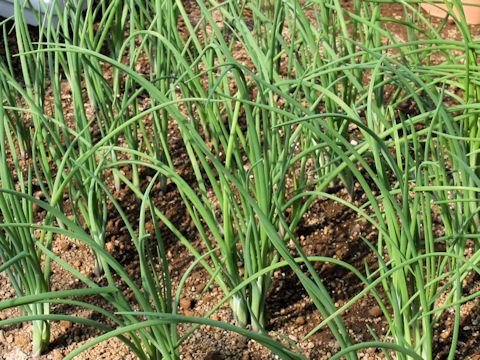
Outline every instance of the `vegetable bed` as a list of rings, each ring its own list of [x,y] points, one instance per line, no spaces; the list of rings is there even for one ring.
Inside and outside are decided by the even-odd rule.
[[[99,1],[66,4],[57,26],[28,27],[20,10],[8,19],[0,18],[0,184],[0,359],[305,359],[475,359],[480,352],[478,311],[480,154],[478,52],[479,27],[467,26],[458,1],[451,2],[450,19],[430,19],[415,2],[314,0],[249,0],[229,2],[176,0]]]

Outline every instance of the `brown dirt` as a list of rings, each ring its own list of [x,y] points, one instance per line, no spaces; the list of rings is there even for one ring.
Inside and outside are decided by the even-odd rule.
[[[319,199],[312,206],[298,230],[300,242],[308,255],[332,256],[363,269],[366,263],[373,268],[376,259],[360,236],[374,241],[375,234],[370,226],[363,221],[357,221],[356,215],[346,207],[329,200]],[[299,341],[321,321],[321,317],[294,275],[286,269],[275,273],[268,304],[269,320],[267,328],[271,335],[279,339],[287,338],[298,346],[310,359],[327,359],[340,348],[327,328],[305,341]],[[273,355],[255,343],[240,336],[207,326],[201,326],[181,347],[181,359],[276,359]],[[355,341],[367,341],[373,339],[367,327],[373,328],[378,335],[385,335],[386,323],[373,298],[365,297],[352,306],[343,317]],[[180,312],[188,315],[202,316],[222,299],[223,294],[215,285],[203,294],[207,277],[204,270],[196,270],[187,282],[180,306]],[[52,341],[47,353],[41,359],[60,359],[74,349],[97,336],[99,332],[83,326],[66,322],[53,322],[52,327]],[[363,287],[350,272],[331,264],[316,264],[317,271],[339,307]],[[480,352],[479,332],[480,328],[479,301],[475,300],[465,304],[462,308],[463,317],[458,359],[475,359]],[[132,275],[138,273],[138,260],[120,219],[113,217],[108,221],[107,248]],[[30,324],[0,328],[0,359],[28,359],[31,348],[30,339]],[[197,248],[203,247],[180,203],[178,193],[172,189],[163,194],[156,189],[154,193],[155,201]],[[75,267],[83,274],[92,278],[93,258],[89,249],[82,243],[60,236],[55,239],[53,251]],[[120,341],[115,339],[94,347],[81,355],[77,359],[135,359],[134,355]],[[187,250],[171,236],[167,241],[172,273],[176,284],[193,258]],[[53,264],[52,290],[79,288],[81,283],[57,264]],[[436,347],[439,360],[445,358],[449,345],[449,326],[453,319],[448,314],[437,327]],[[125,189],[116,193],[117,198],[133,217],[139,206],[138,200]],[[62,313],[101,320],[98,315],[89,311],[62,305],[54,305],[51,313]],[[3,272],[0,276],[0,301],[16,296]],[[232,316],[228,306],[224,306],[211,318],[232,323]],[[360,358],[369,359],[384,358],[377,350],[371,349],[360,354]],[[385,7],[385,14],[394,17],[403,16],[399,6]],[[472,293],[480,289],[479,279],[471,279],[465,292]],[[108,305],[101,299],[93,297],[81,299],[108,309]],[[17,310],[0,311],[0,320],[19,315]],[[328,189],[341,198],[348,199],[346,191],[340,187]],[[392,24],[391,31],[399,36],[405,35],[402,26]],[[456,38],[460,36],[451,25],[445,29],[447,36]],[[175,157],[180,165],[184,156],[180,147]],[[184,333],[190,326],[179,325],[179,333]],[[144,182],[149,177],[148,172],[142,172]],[[172,129],[172,138],[178,138],[178,134]],[[0,46],[0,57],[5,54]],[[188,168],[181,171],[188,173]]]

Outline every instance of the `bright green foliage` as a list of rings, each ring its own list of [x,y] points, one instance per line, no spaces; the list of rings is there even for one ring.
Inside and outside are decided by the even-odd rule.
[[[105,332],[68,355],[68,359],[104,340],[117,336],[141,359],[178,359],[182,343],[201,325],[216,326],[255,339],[283,359],[304,359],[299,349],[284,346],[267,332],[267,302],[275,270],[288,266],[292,270],[323,319],[307,337],[327,325],[341,349],[333,358],[357,359],[357,351],[370,347],[380,348],[388,359],[393,351],[398,359],[434,359],[435,327],[447,310],[454,314],[449,359],[454,359],[459,340],[462,304],[478,296],[464,294],[463,281],[479,267],[480,130],[478,124],[478,53],[480,48],[466,23],[458,0],[447,3],[460,40],[444,38],[445,21],[433,26],[416,2],[394,2],[404,18],[390,18],[382,12],[383,1],[297,0],[187,1],[175,0],[84,1],[78,4],[68,2],[56,26],[47,26],[48,19],[36,30],[26,27],[18,1],[15,16],[0,23],[5,58],[0,59],[0,214],[0,271],[6,271],[18,297],[0,302],[0,309],[19,306],[25,311],[21,317],[0,321],[0,326],[31,320],[33,327],[33,355],[37,357],[47,348],[51,321],[67,320],[98,328]],[[376,230],[374,239],[363,239],[377,259],[377,264],[359,269],[343,261],[318,254],[307,258],[295,234],[311,204],[321,197],[349,207]],[[218,286],[225,296],[203,319],[179,315],[177,307],[188,277],[199,266],[209,275],[208,286]],[[355,344],[341,315],[368,293],[378,302],[388,326],[384,335],[370,330],[373,341]],[[339,308],[312,264],[316,262],[329,262],[352,271],[364,288]],[[139,264],[139,278],[134,278],[105,248],[108,219],[120,218]],[[95,262],[94,277],[81,273],[54,253],[52,245],[60,235],[75,239],[90,247]],[[192,255],[192,262],[178,284],[171,278],[166,238],[177,239]],[[200,245],[181,232],[179,224],[168,217],[161,199],[169,190],[179,194],[178,208],[187,212]],[[51,260],[80,280],[85,289],[50,292]],[[105,317],[108,323],[49,312],[51,302],[86,308]],[[235,325],[208,319],[225,303],[231,304]],[[102,297],[116,313],[74,298],[82,294]],[[139,205],[134,214],[116,196],[118,190],[135,196]],[[351,202],[331,194],[330,185],[339,183],[348,190]],[[192,324],[184,336],[177,335],[178,323]],[[392,25],[404,30],[399,34],[388,31]],[[14,34],[17,45],[7,44]]]

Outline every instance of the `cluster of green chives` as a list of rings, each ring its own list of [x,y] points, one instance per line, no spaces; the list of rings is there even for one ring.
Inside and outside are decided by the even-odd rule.
[[[386,1],[298,0],[187,1],[175,0],[82,0],[55,6],[38,16],[38,28],[26,27],[21,2],[15,2],[15,16],[0,22],[4,56],[0,57],[0,271],[5,271],[18,297],[0,302],[0,310],[21,306],[22,316],[0,321],[0,325],[32,321],[33,356],[38,358],[49,347],[51,322],[64,319],[100,329],[103,333],[67,355],[69,359],[103,341],[118,336],[139,359],[178,359],[182,343],[202,324],[236,332],[262,344],[283,359],[305,359],[298,347],[290,347],[268,334],[267,302],[275,270],[289,266],[323,319],[304,337],[305,341],[326,325],[341,347],[335,358],[356,359],[358,350],[373,347],[401,359],[434,359],[435,327],[448,310],[454,314],[449,358],[454,360],[459,340],[462,305],[478,296],[464,292],[464,280],[479,270],[480,253],[478,243],[480,177],[479,83],[477,59],[480,47],[466,23],[460,0],[446,2],[449,18],[432,23],[416,1],[394,1],[403,18],[391,18],[383,12]],[[318,254],[307,258],[295,234],[311,205],[320,197],[346,206],[375,229],[375,239],[362,238],[378,261],[359,269],[342,260]],[[373,341],[355,344],[341,315],[366,294],[374,297],[383,313],[387,331],[381,335],[369,328]],[[204,317],[181,316],[178,307],[187,278],[198,266],[208,273],[207,288],[217,286],[224,295]],[[330,262],[353,273],[364,288],[338,308],[313,263]],[[108,219],[120,219],[139,264],[138,280],[105,247]],[[61,234],[89,246],[95,267],[88,276],[61,258],[53,246]],[[178,284],[171,277],[166,238],[176,238],[194,258]],[[170,190],[181,198],[177,210],[187,212],[198,243],[187,237],[159,200]],[[52,260],[83,283],[83,289],[51,291]],[[51,305],[60,303],[85,308],[103,316],[105,322],[52,312]],[[229,304],[235,321],[228,323],[209,319],[223,304]],[[135,196],[139,205],[133,215],[115,195],[120,190]],[[334,195],[328,188],[336,182],[347,189],[352,201]],[[114,313],[87,302],[82,296],[100,296]],[[455,29],[461,40],[445,38],[445,29]],[[190,329],[180,337],[177,324],[190,323]],[[388,31],[391,25],[402,29],[401,35]]]

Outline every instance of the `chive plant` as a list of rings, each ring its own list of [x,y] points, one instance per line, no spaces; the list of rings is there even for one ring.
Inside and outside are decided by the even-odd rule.
[[[5,265],[20,254],[24,253],[28,255],[4,269],[9,277],[12,285],[18,297],[32,295],[41,294],[49,290],[49,282],[50,272],[46,270],[42,261],[42,254],[36,246],[37,237],[32,228],[22,228],[8,227],[0,230],[0,258]],[[0,103],[0,149],[5,156],[1,156],[0,175],[2,189],[17,190],[29,195],[33,194],[33,172],[32,167],[29,163],[29,157],[18,155],[16,139],[11,136],[14,124],[9,117],[3,103]],[[3,223],[35,223],[33,203],[18,199],[14,196],[2,193],[0,197],[0,210]],[[38,358],[47,347],[50,340],[50,322],[43,320],[33,320],[32,325],[32,358]],[[24,313],[33,316],[49,314],[49,304],[28,304],[21,307]],[[0,98],[3,98],[3,89],[0,89]],[[7,154],[11,160],[11,163],[7,162]]]
[[[50,193],[45,189],[53,184],[48,156],[52,143],[45,129],[39,125],[45,121],[43,111],[46,83],[45,64],[47,59],[44,53],[25,54],[33,49],[31,36],[27,29],[20,4],[16,2],[15,7],[15,15],[13,19],[2,24],[2,34],[6,58],[0,60],[1,97],[0,109],[1,127],[2,169],[1,177],[2,189],[17,190],[31,196],[36,185],[48,199]],[[38,239],[49,247],[52,239],[48,233],[35,234],[32,228],[14,228],[6,227],[2,233],[1,259],[6,264],[19,253],[23,252],[29,255],[5,269],[18,296],[25,296],[46,293],[50,286],[50,263],[48,257],[43,262],[41,251],[35,246]],[[34,207],[27,201],[20,201],[11,195],[1,194],[1,210],[4,223],[16,222],[35,223]],[[32,321],[32,356],[37,359],[47,347],[50,339],[50,323],[43,319]],[[14,70],[14,61],[7,37],[8,32],[16,34],[18,51],[22,54],[17,58],[20,68],[20,82],[12,77]],[[22,307],[25,313],[32,316],[43,316],[49,314],[49,304],[29,304]],[[40,26],[37,36],[41,39],[48,32],[44,26]],[[24,105],[32,110],[25,111]]]
[[[309,292],[314,298],[314,302],[323,309],[324,316],[330,314],[334,308],[333,303],[327,292],[324,288],[319,278],[313,274],[315,281],[310,280],[293,260],[285,243],[285,234],[288,233],[288,226],[285,221],[278,220],[282,227],[280,231],[277,225],[272,225],[270,214],[265,214],[262,209],[258,206],[257,201],[251,198],[250,189],[254,190],[249,176],[240,177],[232,172],[232,168],[228,169],[225,167],[224,158],[219,163],[219,157],[212,152],[202,136],[204,134],[198,131],[195,124],[187,120],[173,103],[164,100],[164,96],[157,88],[140,76],[134,71],[104,56],[91,52],[87,52],[102,59],[113,64],[126,73],[131,76],[153,96],[158,99],[163,101],[161,106],[167,107],[174,118],[184,137],[185,144],[190,154],[190,158],[197,156],[204,166],[208,179],[212,179],[211,184],[218,187],[218,183],[215,185],[216,177],[215,172],[219,172],[221,176],[218,180],[226,183],[231,182],[233,186],[225,186],[221,183],[222,189],[215,189],[216,194],[225,194],[236,201],[239,199],[244,202],[236,203],[232,201],[232,207],[236,210],[242,206],[245,208],[240,211],[244,211],[249,217],[247,225],[241,218],[233,220],[249,232],[253,232],[253,239],[238,240],[234,239],[232,241],[237,241],[242,245],[241,241],[245,242],[245,252],[250,256],[245,258],[246,266],[244,271],[248,271],[251,265],[247,263],[253,255],[253,251],[264,245],[269,246],[267,249],[275,257],[276,250],[280,253],[282,257],[288,257],[290,265],[295,267],[296,274],[299,276]],[[196,193],[196,185],[193,190],[192,187],[176,174],[175,168],[170,160],[168,166],[161,168],[164,175],[168,176],[170,180],[176,183],[188,209],[208,249],[213,250],[212,244],[206,233],[211,232],[218,237],[214,240],[223,241],[223,236],[218,234],[222,231],[225,231],[219,227],[219,221],[214,218],[217,209],[212,207],[211,202],[206,199],[206,191],[202,192],[201,186],[205,186],[203,181],[199,184],[200,192],[198,196]],[[257,322],[255,326],[261,328],[261,324],[254,312],[249,309],[251,299],[258,299],[254,295],[250,297],[256,289],[251,292],[246,289],[240,289],[241,294],[233,297],[232,304],[234,308],[241,315],[253,316],[253,322]],[[225,292],[227,294],[232,285],[231,280],[228,276],[241,276],[238,274],[228,274],[223,267],[221,259],[217,256],[212,256],[216,270],[210,272]],[[110,139],[133,123],[144,117],[146,113],[158,110],[158,106],[157,109],[149,109],[131,119],[126,123],[118,127],[110,134],[105,138],[100,141],[90,150],[89,155],[93,154],[98,148],[98,146],[106,144]],[[341,319],[338,318],[333,321],[331,328],[342,347],[348,347],[350,342],[348,333],[342,323]],[[251,250],[247,247],[251,245],[250,241],[256,240],[254,231],[260,231],[257,229],[265,229],[267,236],[270,240],[276,240],[271,243],[253,244],[256,248]],[[221,256],[230,256],[230,264],[236,265],[231,261],[239,256],[235,254],[235,249],[230,248]],[[148,158],[148,163],[143,164],[144,167],[159,162],[144,154],[136,152],[137,156]],[[238,153],[233,153],[232,143],[231,135],[228,135],[229,141],[225,147],[230,150],[226,153],[232,152],[236,157]],[[123,177],[123,179],[136,194],[138,190],[127,178]],[[202,256],[186,241],[182,242],[197,256]],[[130,153],[134,150],[117,146],[116,151]],[[85,52],[87,51],[71,47],[67,47],[65,51],[76,51]],[[240,301],[245,301],[246,307],[249,311],[247,314],[239,305],[244,306]],[[276,215],[280,220],[283,215],[278,209]],[[239,102],[235,104],[236,111],[233,112],[238,114]],[[193,161],[194,171],[200,171]],[[254,284],[258,287],[263,284],[258,281]],[[288,112],[279,111],[279,113],[287,116]],[[255,141],[255,135],[250,133],[249,136]],[[162,221],[168,223],[168,219],[163,216]],[[260,223],[255,222],[255,217],[259,217]],[[248,169],[242,167],[245,172],[249,173]],[[247,153],[252,157],[256,153]],[[204,222],[208,228],[203,227],[202,222]],[[228,245],[237,247],[235,243]],[[244,101],[249,105],[251,101]],[[276,111],[274,107],[271,107],[272,111]],[[241,96],[236,99],[242,100]],[[225,244],[218,243],[223,247]],[[274,216],[273,221],[277,221]],[[311,267],[309,271],[314,271]],[[212,165],[207,164],[211,161]],[[301,201],[300,198],[295,201]],[[277,210],[273,207],[273,211]],[[239,212],[240,216],[243,212]],[[208,264],[201,264],[205,266]]]
[[[213,256],[215,267],[220,271],[221,283],[229,289],[236,287],[243,277],[248,277],[278,261],[278,256],[267,235],[256,218],[256,212],[244,197],[238,194],[225,173],[231,174],[250,191],[264,213],[268,215],[282,238],[288,239],[288,224],[283,206],[290,195],[296,191],[285,182],[292,169],[291,158],[296,144],[300,139],[300,132],[293,129],[282,130],[273,127],[282,117],[268,110],[276,107],[274,97],[283,97],[280,90],[271,91],[268,86],[272,79],[265,78],[272,70],[267,56],[261,52],[256,53],[256,64],[261,75],[255,84],[257,95],[251,93],[247,78],[254,76],[253,72],[235,62],[227,41],[213,20],[209,9],[200,4],[206,22],[215,35],[212,39],[212,50],[199,55],[198,63],[205,61],[206,71],[197,75],[191,71],[188,63],[180,61],[176,70],[180,74],[178,83],[182,97],[195,99],[185,103],[189,118],[187,122],[181,117],[177,123],[196,179],[195,187],[200,193],[201,203],[192,202],[180,186],[186,206],[209,252],[218,245],[221,256]],[[265,303],[271,280],[271,273],[267,273],[231,299],[231,306],[237,323],[243,327],[250,322],[255,330],[260,331],[265,323]],[[250,36],[244,23],[236,24],[250,47],[259,50]],[[290,111],[297,112],[303,109],[297,102],[293,101]],[[221,169],[211,163],[211,159],[222,159]],[[302,177],[293,187],[303,187],[306,178]],[[211,151],[207,155],[204,150],[210,147]],[[201,86],[207,86],[207,93]]]
[[[460,87],[464,92],[462,102],[464,104],[462,121],[460,123],[461,135],[468,140],[466,146],[468,157],[467,163],[477,176],[479,175],[480,160],[478,155],[480,151],[479,142],[474,140],[480,138],[480,129],[478,125],[479,118],[478,113],[474,108],[474,104],[478,103],[479,99],[479,88],[475,81],[475,73],[478,66],[478,48],[472,48],[466,47],[465,51],[462,55],[463,60],[466,65],[465,71],[457,81],[460,82]],[[462,2],[458,1],[453,1],[451,10],[449,3],[449,11],[456,10],[450,15],[454,19],[457,29],[462,36],[465,44],[470,44],[474,42],[474,38],[470,28],[466,21]],[[472,231],[477,231],[480,225],[480,217],[477,210],[476,202],[472,202],[466,216],[470,214],[475,218],[474,222],[471,228]],[[470,191],[469,197],[473,199],[477,196],[474,191]],[[473,179],[468,186],[475,186]]]
[[[370,244],[372,250],[375,246],[378,259],[378,270],[368,275],[374,281],[366,290],[381,282],[387,299],[379,302],[388,323],[388,333],[400,347],[417,353],[419,358],[433,359],[433,326],[447,308],[455,311],[455,321],[449,358],[454,358],[460,323],[460,305],[463,301],[461,280],[475,270],[477,253],[468,262],[465,258],[466,238],[475,238],[475,232],[469,233],[478,210],[475,199],[467,193],[477,193],[478,180],[473,169],[469,167],[466,148],[473,139],[461,136],[461,121],[464,116],[456,117],[447,111],[443,103],[444,99],[435,87],[426,83],[413,71],[391,59],[399,69],[380,63],[386,59],[379,55],[379,64],[373,69],[402,74],[404,80],[398,81],[404,97],[414,96],[418,107],[423,110],[420,115],[405,117],[391,105],[383,111],[377,108],[374,96],[376,77],[372,76],[365,107],[365,123],[352,110],[350,120],[362,130],[364,142],[355,147],[340,137],[341,144],[337,145],[329,139],[328,132],[337,137],[339,132],[328,123],[322,124],[324,131],[314,131],[318,138],[328,143],[345,165],[350,168],[368,200],[362,208],[358,208],[341,200],[337,200],[353,208],[362,216],[377,227],[378,233],[377,244]],[[438,209],[445,235],[439,238],[434,228],[434,213],[432,209]],[[346,309],[365,292],[361,292],[333,316]],[[441,296],[447,297],[439,310],[434,309]],[[424,92],[424,97],[415,97],[416,86]],[[445,251],[439,251],[439,243],[445,244]],[[399,358],[410,358],[402,352],[397,354]],[[375,124],[379,120],[383,127],[379,129]],[[475,212],[469,211],[473,200]],[[358,164],[365,173],[357,170]],[[374,196],[374,187],[379,194]],[[336,198],[326,194],[322,194],[330,198]]]
[[[43,295],[39,290],[35,292],[24,292],[19,294],[17,303],[25,302],[27,308],[37,309],[48,308],[51,301],[61,303],[60,299],[65,298],[64,303],[92,310],[104,316],[117,327],[125,330],[112,335],[108,334],[105,339],[118,335],[140,359],[178,359],[178,350],[176,324],[159,322],[143,327],[137,325],[143,320],[131,314],[136,306],[144,312],[164,313],[169,314],[175,313],[173,296],[165,249],[154,213],[153,218],[155,234],[147,234],[145,225],[149,209],[153,209],[149,193],[154,182],[146,189],[139,215],[138,237],[122,209],[105,186],[101,185],[108,194],[124,221],[138,253],[141,271],[141,287],[138,287],[133,279],[124,268],[89,235],[73,221],[47,203],[37,200],[25,192],[21,193],[5,188],[1,191],[2,198],[9,197],[18,201],[37,205],[63,222],[63,228],[48,227],[49,231],[65,235],[83,242],[92,247],[104,266],[107,287],[101,287],[67,263],[45,246],[39,244],[39,250],[35,249],[37,255],[43,254],[57,262],[87,285],[83,291],[85,295],[102,295],[109,304],[124,314],[115,315],[98,307],[79,300],[69,300],[69,292],[49,293],[44,289]],[[35,226],[31,220],[20,218],[16,221],[9,217],[5,217],[5,228],[10,233],[29,231],[35,228],[43,229],[47,226],[40,224]],[[60,320],[68,318],[71,322],[83,322],[75,317],[51,315],[32,310],[27,317],[33,319],[34,324],[48,324],[48,320]],[[134,305],[117,289],[119,278],[133,294],[137,305]],[[105,331],[114,330],[99,322],[91,321],[85,323]],[[78,349],[75,354],[82,352],[96,343],[92,342]],[[31,276],[37,276],[43,272],[39,269],[32,270]],[[31,267],[40,262],[39,257],[37,262],[30,260],[27,265]],[[0,308],[12,307],[17,304],[4,305],[0,303]],[[11,281],[15,286],[18,282],[14,276]],[[68,178],[62,184],[63,189],[67,186]],[[152,237],[158,237],[155,244],[151,242]],[[5,243],[5,237],[2,236],[2,251]],[[95,174],[90,174],[93,179],[100,180]],[[18,249],[14,249],[14,254],[22,254]],[[10,322],[21,321],[21,316],[18,320],[14,319]],[[13,265],[18,268],[18,261]],[[82,291],[78,291],[78,295],[82,295]],[[78,171],[79,167],[71,170]],[[128,340],[124,335],[129,335]],[[27,295],[38,295],[33,297]]]
[[[72,317],[65,317],[48,314],[50,299],[65,298],[64,303],[87,308],[103,315],[118,327],[125,327],[126,330],[112,336],[119,336],[140,359],[178,359],[178,347],[175,323],[156,323],[146,327],[134,326],[143,320],[131,314],[137,305],[144,312],[166,313],[170,314],[175,313],[173,296],[165,249],[156,218],[153,213],[154,234],[147,233],[146,226],[148,210],[153,208],[149,194],[154,183],[150,185],[142,196],[143,200],[139,215],[138,235],[120,206],[102,182],[98,184],[109,197],[125,223],[139,257],[141,277],[141,287],[137,286],[126,270],[88,234],[79,226],[56,208],[33,197],[26,191],[19,192],[6,185],[14,183],[10,180],[7,184],[2,171],[2,190],[1,194],[2,212],[7,235],[1,235],[2,262],[6,263],[16,255],[28,252],[30,259],[26,259],[23,272],[18,273],[18,269],[23,269],[21,259],[12,266],[15,271],[5,270],[10,274],[13,286],[19,291],[17,303],[22,303],[25,297],[32,300],[25,300],[28,318],[33,320],[34,328],[34,354],[37,355],[48,343],[49,320],[61,320],[65,318],[72,322],[81,321]],[[65,235],[83,242],[94,250],[97,260],[103,264],[104,276],[108,287],[103,288],[52,252],[48,246],[37,243],[38,249],[35,247],[36,239],[32,236],[20,242],[22,235],[37,229]],[[49,293],[43,277],[41,255],[54,260],[86,284],[85,295],[102,295],[109,304],[126,315],[113,315],[99,307],[80,301],[68,299],[69,295]],[[16,212],[11,215],[6,212],[9,198],[13,204],[23,203],[24,207],[36,205],[46,211],[62,223],[62,228],[38,224]],[[132,304],[121,292],[110,290],[117,289],[119,278],[133,294],[136,304]],[[70,176],[62,180],[59,189],[65,189],[74,173],[82,167],[81,165],[70,170]],[[114,330],[101,323],[93,321],[86,323],[105,331]],[[88,174],[95,181],[101,181],[96,172]],[[22,289],[23,283],[36,287],[33,289]],[[95,344],[88,344],[76,352],[80,352]],[[0,308],[12,307],[17,304],[11,303]],[[158,241],[152,243],[152,237],[156,237]],[[125,338],[124,334],[129,334],[129,339]],[[37,344],[40,335],[42,342]],[[82,291],[78,291],[78,295],[82,295]],[[12,212],[18,210],[13,207]]]
[[[369,61],[366,57],[356,56],[357,51],[355,42],[362,42],[362,35],[375,46],[379,41],[379,37],[369,28],[362,27],[358,22],[349,19],[347,13],[343,8],[340,1],[328,1],[316,2],[304,5],[297,1],[292,1],[287,10],[291,15],[286,17],[289,29],[293,29],[291,43],[298,42],[299,51],[296,57],[293,53],[294,49],[289,50],[289,67],[297,73],[298,82],[292,81],[291,86],[297,91],[303,91],[310,111],[314,114],[321,112],[333,115],[324,119],[337,129],[344,138],[349,136],[346,120],[341,117],[333,116],[341,111],[341,102],[350,105],[356,101],[357,94],[363,90],[362,81],[364,75],[360,67],[354,65]],[[327,173],[333,170],[338,164],[331,160],[328,148],[319,144],[318,150],[314,158],[317,168]],[[376,11],[379,7],[368,3],[362,4],[358,1],[353,1],[353,13],[361,13],[366,18],[371,17],[371,22],[375,23],[377,14],[369,10],[372,6]],[[314,87],[304,85],[302,80],[310,77],[313,71],[319,71],[315,76],[315,82],[324,88],[320,91]],[[350,172],[347,170],[339,175],[351,193],[353,185]],[[324,96],[324,92],[332,92],[337,98]],[[307,11],[313,13],[314,21],[307,15]]]
[[[7,229],[46,229],[54,233],[62,234],[82,242],[94,249],[104,264],[106,286],[100,286],[77,270],[45,246],[38,244],[40,251],[78,278],[86,287],[79,289],[18,296],[14,301],[0,301],[0,310],[17,306],[20,304],[38,307],[49,303],[66,304],[87,309],[105,317],[115,328],[98,321],[59,314],[31,314],[0,321],[1,326],[29,320],[36,321],[52,321],[65,320],[95,327],[105,333],[79,347],[65,357],[71,359],[99,343],[115,337],[123,341],[135,355],[142,359],[179,359],[179,347],[194,331],[189,331],[184,337],[177,337],[177,323],[200,324],[215,326],[250,337],[285,359],[306,359],[301,355],[293,352],[280,343],[265,335],[255,333],[227,324],[207,319],[187,317],[177,314],[177,309],[186,280],[201,258],[192,264],[184,274],[174,294],[163,235],[164,230],[159,227],[159,218],[168,223],[168,219],[154,206],[151,192],[158,179],[158,172],[143,193],[136,192],[141,201],[137,225],[130,223],[127,215],[104,184],[100,185],[105,191],[124,222],[137,252],[140,265],[140,285],[119,263],[81,228],[64,214],[48,204],[27,194],[3,188],[0,193],[22,201],[30,202],[50,213],[64,224],[62,228],[24,222],[6,222],[0,227]],[[117,310],[114,314],[100,307],[83,300],[72,300],[73,296],[93,296],[100,295]],[[7,261],[0,267],[2,271],[26,257],[25,251],[18,254]],[[118,288],[120,283],[124,284],[133,293],[133,300],[126,298]],[[123,160],[106,166],[124,165],[136,160]],[[148,233],[146,224],[150,220],[153,224],[153,233]],[[83,165],[81,160],[73,171],[77,171]],[[97,181],[101,181],[95,174],[91,174]],[[66,187],[67,178],[61,187]],[[183,242],[188,243],[188,239],[182,238]],[[165,174],[168,174],[168,168],[164,168]],[[174,229],[169,222],[168,228]],[[173,231],[178,234],[178,230]]]
[[[446,298],[442,305],[451,308],[454,314],[453,327],[450,350],[448,356],[449,360],[455,358],[458,344],[461,325],[461,310],[460,305],[463,301],[463,280],[477,269],[479,253],[475,245],[470,259],[466,258],[469,249],[468,240],[476,241],[478,226],[476,222],[479,210],[478,201],[479,179],[474,169],[470,164],[467,150],[475,140],[475,138],[462,136],[462,127],[457,124],[455,118],[448,117],[438,119],[439,124],[431,138],[437,137],[436,141],[429,141],[431,157],[439,165],[432,168],[430,177],[436,180],[423,188],[428,191],[433,203],[438,206],[441,219],[444,226],[444,233],[440,239],[445,245],[445,252],[450,255],[440,264],[446,267],[443,273],[438,271],[438,278],[442,277],[447,270],[451,272],[451,277],[447,283],[442,285],[442,289],[446,294]],[[431,289],[432,297],[435,289]],[[441,314],[436,313],[436,318]]]
[[[34,356],[38,356],[48,343],[49,322],[66,318],[91,325],[107,332],[74,352],[71,357],[101,341],[118,335],[140,359],[177,358],[183,338],[178,337],[176,323],[183,322],[220,326],[256,339],[284,358],[301,358],[265,335],[266,303],[274,269],[289,265],[324,319],[314,331],[327,323],[342,349],[336,357],[356,358],[355,351],[363,347],[374,346],[395,351],[399,359],[433,359],[434,326],[449,308],[454,317],[449,358],[453,360],[458,343],[463,295],[462,281],[478,268],[479,252],[464,256],[478,230],[479,163],[476,59],[478,49],[462,14],[454,18],[464,40],[441,40],[441,30],[431,25],[414,4],[403,2],[404,20],[381,16],[381,3],[353,1],[350,11],[338,0],[302,2],[296,0],[227,2],[197,1],[200,17],[194,23],[180,0],[108,1],[68,3],[55,28],[42,23],[34,40],[24,21],[17,1],[15,19],[2,22],[4,44],[12,25],[20,54],[5,46],[6,59],[0,63],[0,134],[2,157],[0,205],[3,221],[0,232],[0,268],[8,274],[26,314],[22,319],[33,322]],[[373,243],[366,241],[378,259],[377,269],[365,268],[366,276],[351,268],[366,286],[339,310],[294,235],[310,204],[320,196],[344,203],[374,225],[379,234]],[[176,314],[182,286],[174,294],[164,242],[164,230],[169,229],[196,258],[189,271],[201,264],[224,293],[239,327],[251,326],[256,333],[205,319],[193,319]],[[372,332],[375,342],[353,345],[340,314],[369,291],[383,311],[393,345]],[[104,249],[109,203],[124,222],[140,264],[140,284]],[[168,182],[175,184],[204,248],[195,248],[154,204],[152,189],[157,181],[164,191]],[[96,259],[95,274],[103,275],[107,285],[104,289],[53,253],[51,245],[58,232],[90,245]],[[85,293],[102,296],[115,309],[116,313],[68,297],[74,293],[48,293],[51,258],[86,284]],[[48,313],[50,302],[62,302],[91,309],[106,316],[111,325]],[[328,193],[327,187],[339,177],[351,193],[356,180],[365,196],[365,203],[357,207]],[[112,192],[125,187],[141,200],[138,225],[132,223]],[[406,39],[399,40],[384,28],[390,21],[406,28]],[[178,172],[177,147],[183,149],[192,174]],[[139,169],[148,167],[157,173],[146,187]],[[47,211],[42,224],[35,224],[33,205]],[[120,282],[133,293],[133,301],[114,289]],[[45,203],[32,197],[35,185],[44,193]],[[414,102],[419,114],[402,111],[407,102]],[[182,141],[173,148],[171,134],[179,134]],[[64,102],[64,88],[71,94],[71,105]],[[155,225],[152,235],[146,231],[149,219]],[[48,87],[52,89],[53,102],[46,102]],[[437,222],[445,234],[439,236],[435,230]],[[447,99],[455,104],[449,109],[443,104]],[[21,72],[16,74],[15,60],[19,61]],[[138,68],[147,59],[146,69]],[[183,34],[176,26],[184,24]]]

